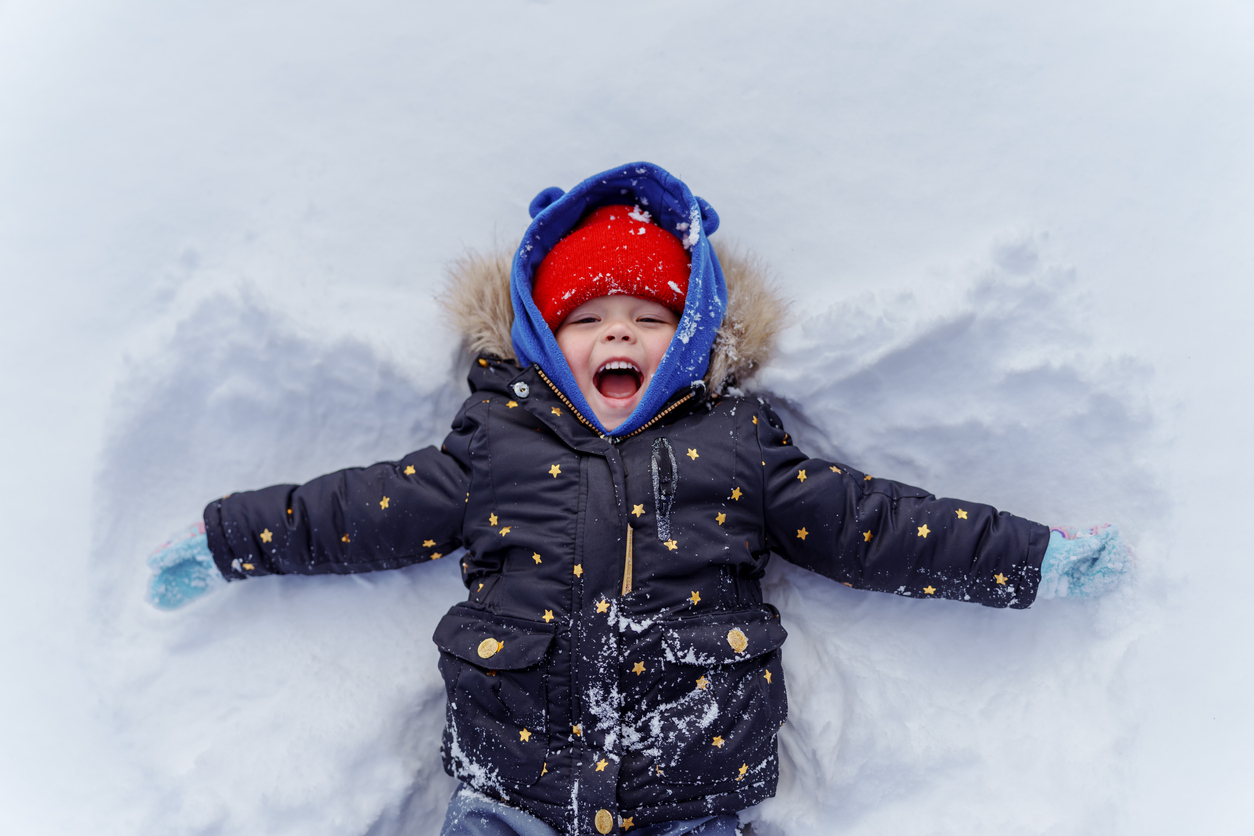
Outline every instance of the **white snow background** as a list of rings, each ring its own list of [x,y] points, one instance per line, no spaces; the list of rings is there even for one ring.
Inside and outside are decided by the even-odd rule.
[[[0,832],[19,834],[436,834],[451,787],[437,754],[443,699],[430,632],[462,591],[453,560],[353,578],[271,578],[234,585],[171,615],[143,603],[147,553],[217,495],[394,457],[440,439],[464,391],[462,362],[434,304],[445,266],[465,250],[517,239],[533,194],[630,160],[652,160],[682,177],[722,215],[718,233],[762,256],[795,306],[781,352],[756,385],[774,393],[800,446],[939,493],[983,501],[1047,523],[1119,522],[1140,558],[1136,577],[1113,596],[1007,611],[862,593],[780,564],[768,575],[768,597],[784,611],[791,717],[782,734],[779,796],[744,815],[760,834],[1234,834],[1254,831],[1251,698],[1252,562],[1247,505],[1254,289],[1254,8],[1247,2],[969,2],[397,3],[0,0],[0,653]]]

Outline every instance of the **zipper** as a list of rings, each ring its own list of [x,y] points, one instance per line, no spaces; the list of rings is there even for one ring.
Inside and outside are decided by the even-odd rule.
[[[605,435],[598,429],[596,425],[590,422],[582,416],[569,400],[537,365],[536,370],[539,375],[544,381],[554,392],[561,401],[582,424],[597,433],[598,436],[604,440],[613,442],[613,439]]]
[[[624,436],[614,439],[616,441],[620,441],[625,440],[645,431],[650,428],[669,414],[694,397],[694,393],[690,392],[682,398],[660,412],[648,422],[632,432]]]
[[[632,552],[633,534],[633,530],[630,523],[627,528],[626,543],[626,550],[623,581],[621,593],[624,597],[632,591],[633,575],[633,557]]]
[[[661,411],[645,424],[628,434],[620,437],[608,436],[602,433],[597,426],[583,417],[570,401],[537,365],[535,369],[542,379],[554,392],[561,401],[582,424],[597,433],[600,438],[614,444],[632,437],[650,428],[669,414],[694,397],[694,392],[690,392],[680,399]]]

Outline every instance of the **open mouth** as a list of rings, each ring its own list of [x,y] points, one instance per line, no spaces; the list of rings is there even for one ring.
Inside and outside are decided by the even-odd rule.
[[[621,360],[606,362],[596,373],[594,377],[594,383],[597,389],[604,397],[614,399],[624,399],[631,398],[639,391],[643,377],[639,368],[629,361]]]

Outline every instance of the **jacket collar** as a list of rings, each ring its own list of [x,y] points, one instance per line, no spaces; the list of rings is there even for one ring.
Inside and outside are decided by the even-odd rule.
[[[590,414],[586,415],[557,386],[536,363],[521,370],[516,363],[483,355],[473,364],[468,380],[473,392],[490,391],[506,396],[508,402],[524,409],[551,430],[569,446],[582,452],[604,455],[608,446],[643,432],[652,427],[687,414],[706,400],[706,387],[700,380],[676,393],[639,427],[629,433],[612,435],[605,434]]]

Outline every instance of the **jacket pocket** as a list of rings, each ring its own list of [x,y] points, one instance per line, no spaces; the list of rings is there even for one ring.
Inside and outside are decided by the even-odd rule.
[[[640,691],[627,697],[637,708],[631,713],[636,767],[652,786],[638,786],[642,803],[655,794],[674,796],[677,785],[691,787],[694,796],[739,790],[748,784],[768,783],[773,789],[777,777],[776,734],[786,718],[787,704],[779,651],[787,635],[773,607],[666,622],[657,625],[661,663],[650,680],[634,686]]]
[[[439,666],[445,681],[448,700],[443,746],[445,771],[477,788],[498,783],[511,787],[529,786],[540,778],[548,751],[546,659],[556,628],[542,622],[506,617],[461,604],[454,606],[439,623],[433,638],[441,653]]]

